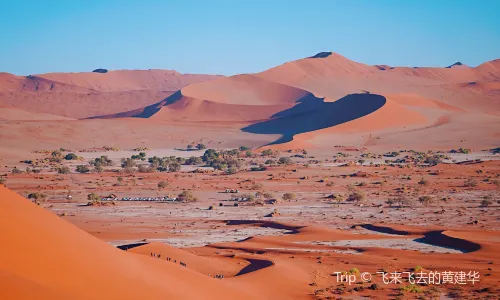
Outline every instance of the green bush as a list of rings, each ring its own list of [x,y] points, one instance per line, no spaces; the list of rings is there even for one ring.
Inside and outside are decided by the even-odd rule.
[[[78,158],[78,156],[76,154],[72,153],[68,153],[65,157],[64,155],[64,159],[67,160],[77,160]]]

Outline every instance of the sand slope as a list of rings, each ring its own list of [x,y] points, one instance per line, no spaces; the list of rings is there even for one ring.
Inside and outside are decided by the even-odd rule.
[[[4,187],[0,185],[0,211],[2,215],[0,222],[2,245],[0,249],[1,268],[0,275],[1,280],[0,299],[31,299],[36,294],[36,299],[251,299],[240,292],[236,291],[216,280],[179,266],[148,257],[125,252],[104,243],[54,215],[30,202]]]

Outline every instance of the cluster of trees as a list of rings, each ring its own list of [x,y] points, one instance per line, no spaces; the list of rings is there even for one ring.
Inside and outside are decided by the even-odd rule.
[[[212,167],[217,170],[222,170],[229,174],[233,174],[237,172],[244,166],[244,160],[239,158],[239,149],[217,151],[213,149],[207,149],[201,158],[204,163],[208,166]]]

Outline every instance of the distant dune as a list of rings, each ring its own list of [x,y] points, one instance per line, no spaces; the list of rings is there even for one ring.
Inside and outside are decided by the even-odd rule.
[[[202,126],[208,140],[215,139],[228,130],[241,130],[241,136],[230,135],[225,144],[250,134],[267,136],[262,138],[275,146],[284,142],[283,147],[294,147],[299,144],[311,147],[328,147],[334,138],[336,143],[348,142],[359,146],[374,145],[384,146],[385,137],[401,133],[398,145],[412,144],[421,131],[437,132],[434,128],[439,124],[464,132],[477,126],[487,131],[476,133],[474,144],[482,147],[494,144],[488,137],[499,135],[500,122],[494,116],[500,116],[500,60],[493,60],[472,68],[458,62],[446,67],[402,67],[380,64],[374,66],[356,62],[333,52],[321,52],[312,56],[283,64],[257,74],[244,74],[228,77],[217,77],[205,75],[185,75],[165,70],[92,72],[82,73],[53,73],[24,77],[0,73],[0,103],[32,112],[83,119],[101,119],[129,124],[132,118],[164,127],[169,140],[184,140],[169,128],[187,126]],[[449,147],[463,141],[465,137],[454,134],[450,140],[442,140],[429,136],[430,144],[421,147]],[[109,132],[120,141],[127,131]],[[474,120],[465,122],[467,114],[476,116]],[[15,120],[20,118],[3,116],[3,120]],[[25,132],[21,124],[16,124],[16,129]],[[117,129],[114,122],[106,131]]]
[[[83,118],[103,114],[109,114],[142,107],[157,102],[189,84],[209,80],[221,76],[209,75],[181,74],[175,71],[163,70],[121,70],[104,73],[91,72],[77,73],[53,73],[24,76],[18,76],[6,73],[0,73],[0,106],[11,106],[34,112],[45,113],[73,118]]]

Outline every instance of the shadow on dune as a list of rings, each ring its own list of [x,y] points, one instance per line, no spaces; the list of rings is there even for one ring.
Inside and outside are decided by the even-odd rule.
[[[272,266],[274,264],[271,260],[251,259],[247,258],[245,259],[251,263],[245,267],[238,272],[235,276],[240,276],[249,273]]]
[[[324,102],[324,99],[309,95],[298,101],[298,104],[291,108],[278,113],[272,116],[270,120],[250,125],[241,129],[244,132],[259,134],[281,134],[282,137],[270,144],[277,144],[291,141],[294,135],[326,128],[334,126],[360,118],[377,110],[383,106],[386,102],[386,98],[382,96],[373,94],[350,94],[334,102]]]
[[[160,102],[142,108],[115,114],[97,116],[86,118],[89,119],[103,119],[124,118],[128,118],[132,117],[139,118],[149,118],[158,112],[163,107],[175,103],[183,97],[181,90],[180,90],[166,98]]]

